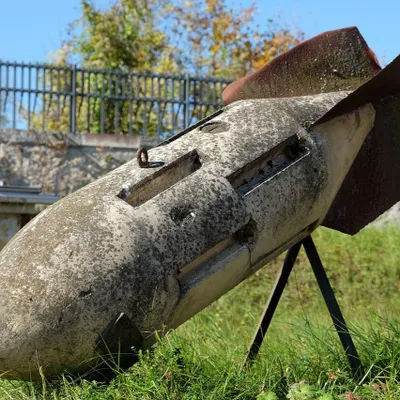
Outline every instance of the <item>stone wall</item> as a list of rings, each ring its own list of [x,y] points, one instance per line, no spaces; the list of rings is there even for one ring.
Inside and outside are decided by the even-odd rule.
[[[152,147],[158,143],[158,138],[132,136],[55,134],[21,131],[9,129],[0,129],[0,180],[9,185],[42,185],[42,193],[51,193],[64,196],[91,182],[134,157],[137,150],[140,146]]]

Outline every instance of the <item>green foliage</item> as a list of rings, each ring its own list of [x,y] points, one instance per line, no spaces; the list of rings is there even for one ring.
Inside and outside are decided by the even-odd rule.
[[[246,8],[239,5],[228,6],[226,0],[200,0],[195,2],[183,0],[168,2],[164,0],[114,0],[107,9],[98,9],[92,0],[81,0],[82,17],[70,25],[69,38],[55,56],[55,61],[64,65],[75,55],[81,65],[88,68],[120,70],[127,72],[178,73],[187,72],[207,76],[222,77],[234,79],[260,67],[281,52],[291,47],[301,39],[301,33],[296,36],[274,24],[266,18],[266,27],[262,28],[253,21],[257,9],[255,3]]]
[[[399,299],[400,230],[389,228],[382,230],[367,228],[353,238],[327,229],[320,229],[313,235],[348,323],[365,368],[365,376],[358,382],[351,377],[348,365],[311,270],[302,250],[259,356],[251,367],[241,371],[241,365],[245,352],[282,260],[274,261],[176,330],[170,333],[150,352],[142,352],[138,363],[124,373],[119,373],[109,384],[65,377],[50,382],[30,383],[18,381],[1,381],[0,386],[0,399],[80,399],[207,400],[247,399],[252,400],[343,400],[400,399],[400,323],[398,319]]]
[[[89,68],[118,70],[147,72],[151,72],[161,57],[167,44],[166,34],[160,29],[157,23],[165,7],[162,1],[157,2],[144,0],[124,0],[114,1],[107,10],[98,10],[91,0],[81,0],[82,17],[70,25],[69,31],[71,39],[64,44],[61,54],[65,57],[70,54],[77,55],[82,66]],[[59,58],[58,61],[65,61]]]
[[[52,57],[53,63],[64,67],[76,62],[83,68],[94,70],[112,70],[113,74],[107,75],[105,81],[94,72],[78,76],[74,87],[79,94],[76,116],[76,131],[83,133],[114,133],[118,127],[118,132],[124,134],[128,133],[154,135],[160,132],[172,131],[174,112],[164,104],[157,103],[157,107],[163,107],[161,114],[155,112],[155,103],[145,99],[158,98],[181,99],[184,87],[180,84],[170,87],[165,79],[161,79],[161,87],[155,88],[151,77],[137,78],[129,73],[189,74],[228,79],[237,78],[257,69],[281,52],[299,42],[301,35],[292,35],[289,31],[273,25],[271,19],[264,29],[254,23],[255,7],[228,6],[225,0],[172,1],[158,0],[113,0],[108,8],[99,9],[92,0],[81,0],[82,17],[69,25],[68,38]],[[55,100],[57,96],[47,95],[47,108],[33,116],[33,128],[51,131],[69,131],[70,104],[68,100],[61,112]],[[189,89],[189,99],[196,99],[196,103],[217,101],[215,94],[219,97],[222,90],[221,84],[216,84],[210,89],[191,85]],[[47,70],[42,78],[47,82],[47,90],[59,91],[59,87],[66,88],[67,92],[71,90],[72,73],[60,76],[56,70]],[[211,111],[200,104],[193,113],[194,118],[200,118]],[[102,124],[100,116],[103,112],[105,119]],[[97,95],[108,98],[102,102]],[[42,128],[44,111],[46,125]]]

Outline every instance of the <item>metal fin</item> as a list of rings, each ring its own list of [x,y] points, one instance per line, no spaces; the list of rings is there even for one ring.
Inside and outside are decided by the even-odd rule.
[[[339,91],[355,90],[381,70],[374,54],[369,48],[356,26],[342,29],[330,31],[321,34],[301,43],[288,51],[276,57],[259,70],[232,83],[223,92],[223,104],[228,104],[238,100],[260,98],[292,97]]]
[[[374,127],[367,137],[356,158],[323,223],[327,227],[349,234],[354,234],[383,213],[400,200],[400,103],[400,55],[393,62],[372,79],[340,102],[314,124],[316,125],[352,110],[366,103],[372,103],[376,111]]]

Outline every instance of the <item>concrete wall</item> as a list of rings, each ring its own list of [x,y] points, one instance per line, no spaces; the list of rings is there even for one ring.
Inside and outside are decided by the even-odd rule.
[[[158,143],[158,139],[154,138],[134,136],[94,135],[51,134],[21,131],[0,128],[0,180],[5,185],[41,185],[43,193],[57,194],[64,196],[84,186],[136,156],[137,149],[142,146],[151,147]],[[20,228],[43,209],[43,205],[27,204],[0,201],[0,250]]]
[[[137,150],[140,146],[152,147],[158,143],[158,138],[134,136],[92,135],[54,134],[20,131],[9,129],[0,129],[0,177],[6,184],[19,185],[42,185],[44,193],[53,193],[63,196],[91,182],[134,157]]]

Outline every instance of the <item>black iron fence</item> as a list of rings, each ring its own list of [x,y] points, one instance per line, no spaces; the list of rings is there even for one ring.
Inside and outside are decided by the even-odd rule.
[[[119,135],[132,134],[152,135],[164,138],[185,128],[221,107],[221,93],[230,81],[207,78],[192,77],[188,74],[179,76],[136,73],[127,73],[119,71],[93,70],[80,68],[75,65],[62,67],[49,64],[30,64],[5,62],[0,60],[0,125],[18,129],[54,132],[89,133],[109,133]]]

